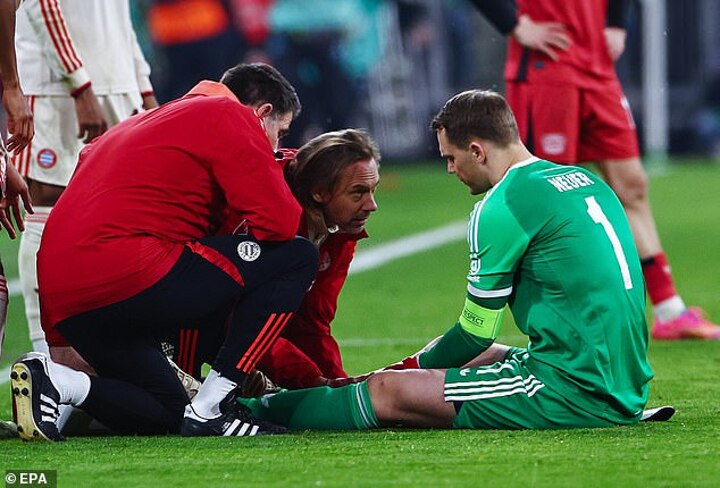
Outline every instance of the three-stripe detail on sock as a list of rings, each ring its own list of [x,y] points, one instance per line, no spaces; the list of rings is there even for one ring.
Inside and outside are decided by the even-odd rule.
[[[223,436],[255,436],[259,429],[259,425],[254,425],[250,423],[241,421],[240,419],[235,419],[228,428],[224,431]]]
[[[519,375],[513,377],[490,380],[483,380],[453,383],[446,383],[444,392],[446,401],[465,401],[478,400],[522,394],[532,397],[538,391],[545,386],[541,381],[531,374],[526,379]]]
[[[259,360],[271,346],[293,314],[289,312],[277,314],[272,312],[256,338],[238,362],[236,368],[248,374],[255,366]]]
[[[354,385],[354,392],[355,400],[357,404],[359,412],[365,427],[370,429],[379,427],[377,423],[374,419],[375,417],[374,413],[369,412],[368,409],[373,407],[368,398],[366,403],[363,393],[361,384]]]

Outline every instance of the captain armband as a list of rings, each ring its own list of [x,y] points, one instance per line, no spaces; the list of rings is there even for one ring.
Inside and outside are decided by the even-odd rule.
[[[498,336],[502,322],[505,308],[495,310],[483,307],[473,302],[468,298],[466,298],[464,307],[459,318],[459,322],[462,328],[468,333],[477,337],[481,338],[494,340]]]

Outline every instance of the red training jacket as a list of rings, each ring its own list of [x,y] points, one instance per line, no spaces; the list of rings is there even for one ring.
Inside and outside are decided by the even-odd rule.
[[[293,237],[298,227],[301,209],[284,180],[281,168],[274,159],[273,150],[260,121],[252,109],[241,104],[228,88],[219,83],[203,81],[184,97],[130,118],[112,128],[82,151],[76,172],[49,217],[38,254],[38,279],[40,292],[42,325],[49,345],[63,345],[64,341],[53,329],[58,322],[80,313],[124,300],[146,289],[161,279],[177,261],[186,243],[215,234],[226,215],[246,222],[248,230],[259,240],[283,241]]]

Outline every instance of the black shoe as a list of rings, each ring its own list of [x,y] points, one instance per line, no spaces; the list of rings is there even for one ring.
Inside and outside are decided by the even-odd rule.
[[[663,406],[655,408],[651,409],[645,410],[644,411],[640,421],[647,422],[662,422],[670,420],[675,413],[675,408],[672,406]]]
[[[60,441],[64,440],[57,427],[57,421],[59,414],[60,395],[49,376],[47,364],[48,358],[42,353],[31,352],[20,357],[12,366],[10,375],[13,398],[13,415],[20,437],[25,440],[43,440]]]
[[[19,434],[17,430],[17,426],[13,421],[8,421],[0,420],[0,439],[14,438],[18,438]]]
[[[264,420],[253,418],[248,408],[236,402],[237,391],[232,391],[220,406],[221,416],[211,419],[205,419],[197,415],[191,405],[187,405],[181,429],[181,436],[252,436],[286,434],[288,429]]]

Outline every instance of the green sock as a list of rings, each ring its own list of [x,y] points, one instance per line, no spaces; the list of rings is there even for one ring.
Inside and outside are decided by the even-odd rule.
[[[254,417],[267,420],[287,427],[294,430],[365,430],[378,427],[378,421],[372,407],[366,380],[360,383],[348,385],[340,388],[320,387],[297,390],[284,390],[276,394],[254,399],[238,399],[250,409]]]

